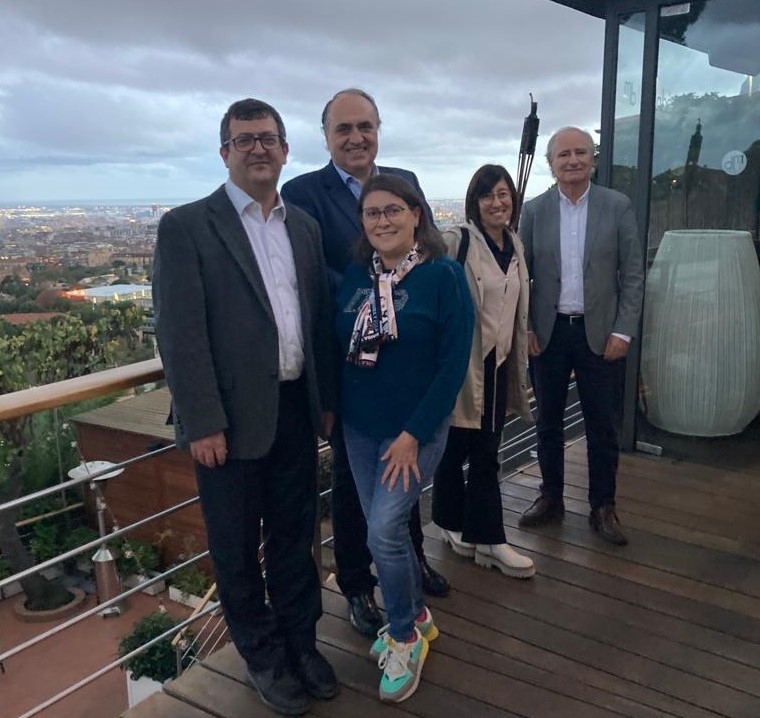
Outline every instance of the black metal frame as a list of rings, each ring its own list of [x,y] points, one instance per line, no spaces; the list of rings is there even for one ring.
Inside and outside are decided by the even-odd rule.
[[[619,31],[620,15],[636,12],[645,14],[645,35],[643,59],[637,171],[637,177],[633,200],[637,219],[642,250],[642,258],[646,258],[647,238],[649,219],[654,130],[654,116],[656,104],[656,84],[658,53],[658,32],[660,8],[664,5],[673,4],[673,0],[608,0],[604,3],[605,17],[605,32],[600,150],[598,165],[598,179],[600,184],[609,186],[612,178],[612,169]],[[636,414],[640,357],[640,340],[633,339],[626,365],[621,434],[621,447],[628,452],[635,448]],[[558,0],[563,4],[599,17],[599,12],[586,9],[587,3]]]

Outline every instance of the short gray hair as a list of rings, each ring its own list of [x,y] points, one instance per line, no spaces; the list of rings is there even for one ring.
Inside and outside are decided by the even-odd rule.
[[[327,122],[330,108],[335,100],[341,96],[346,95],[355,95],[364,99],[370,103],[376,115],[378,129],[380,126],[381,122],[377,105],[373,97],[368,93],[361,89],[352,87],[344,89],[338,92],[326,103],[321,116],[321,125],[324,133],[327,129]]]
[[[588,132],[575,126],[567,126],[561,128],[554,132],[547,143],[546,156],[547,162],[551,162],[555,141],[559,135],[568,131],[575,131],[579,132],[585,136],[588,142],[591,153],[593,156],[595,149],[595,142],[593,136]]]

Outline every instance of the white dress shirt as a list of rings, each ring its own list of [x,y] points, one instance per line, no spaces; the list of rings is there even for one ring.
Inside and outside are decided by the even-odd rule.
[[[297,280],[292,248],[285,224],[286,209],[279,194],[275,206],[266,219],[263,216],[261,205],[228,179],[225,186],[228,195],[241,219],[258,265],[273,312],[278,332],[279,356],[279,377],[281,381],[295,380],[301,375],[304,365],[304,347]]]
[[[590,185],[575,204],[559,190],[560,217],[561,287],[557,311],[562,314],[584,314],[583,264],[587,223]],[[630,336],[614,332],[611,334],[630,343]]]
[[[575,204],[559,190],[560,222],[561,285],[557,311],[562,314],[584,314],[583,265],[588,210],[589,187]]]

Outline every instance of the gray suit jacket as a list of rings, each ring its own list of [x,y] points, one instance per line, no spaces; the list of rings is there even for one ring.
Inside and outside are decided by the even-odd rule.
[[[250,242],[223,185],[207,198],[173,209],[161,218],[154,258],[153,295],[159,348],[172,398],[177,441],[181,445],[224,430],[230,459],[250,459],[265,456],[274,441],[277,423],[279,388],[278,372],[279,360],[278,333],[271,305]],[[296,207],[287,204],[285,222],[293,250],[299,293],[311,419],[317,434],[321,410],[335,408],[332,317],[328,283],[319,230],[314,220]]]
[[[590,188],[583,266],[585,329],[588,343],[594,354],[603,354],[607,339],[612,332],[634,337],[638,332],[643,294],[644,272],[641,247],[633,208],[629,199],[620,192],[593,184]],[[557,312],[561,285],[560,224],[559,191],[554,187],[524,205],[519,225],[531,280],[530,321],[542,350],[546,348],[551,337]]]

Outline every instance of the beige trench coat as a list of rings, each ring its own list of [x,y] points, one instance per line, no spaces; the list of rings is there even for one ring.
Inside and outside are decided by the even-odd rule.
[[[481,320],[489,310],[483,301],[481,273],[496,262],[480,230],[472,222],[465,225],[470,232],[470,244],[464,268],[474,304],[476,319],[468,371],[451,417],[451,425],[462,428],[480,429],[484,398],[484,356],[481,332]],[[514,331],[511,349],[507,357],[507,414],[517,415],[526,420],[532,422],[528,399],[527,368],[527,331],[529,288],[529,278],[522,242],[516,234],[512,233],[515,254],[517,258],[520,287],[514,325],[504,331]],[[456,259],[461,239],[460,226],[443,229],[442,234],[449,256]]]

